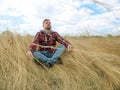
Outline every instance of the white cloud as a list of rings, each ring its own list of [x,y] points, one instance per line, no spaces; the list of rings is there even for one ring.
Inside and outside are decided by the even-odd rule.
[[[102,0],[97,0],[98,1],[102,3],[107,3],[109,7],[110,9],[111,7],[111,11],[107,12],[103,14],[97,15],[92,15],[93,12],[94,11],[88,8],[81,8],[80,5],[85,4],[92,4],[94,3],[92,2],[96,0],[84,0],[83,1],[77,0],[69,0],[69,2],[66,0],[2,0],[0,4],[1,8],[0,9],[0,15],[7,15],[15,17],[15,16],[19,16],[23,18],[24,22],[24,23],[18,26],[17,28],[20,27],[22,33],[22,30],[28,32],[26,31],[33,33],[38,30],[42,28],[42,20],[46,18],[50,18],[52,21],[53,29],[61,33],[67,32],[68,33],[75,33],[75,34],[79,32],[80,33],[84,32],[84,28],[85,30],[87,28],[89,32],[94,33],[92,32],[98,31],[102,29],[106,29],[110,28],[115,27],[111,22],[115,21],[116,18],[120,16],[120,3],[116,2],[119,0],[110,0],[106,1]],[[5,20],[3,22],[3,19],[0,23],[4,24],[7,23],[15,28],[11,23],[13,22]],[[100,4],[98,2],[98,7],[97,8],[103,9],[102,5]],[[32,30],[33,28],[33,32]],[[100,5],[100,8],[99,6]]]
[[[2,27],[0,27],[0,31],[3,31],[4,29],[8,29],[11,25],[12,22],[9,20],[0,20],[0,26],[4,26]]]
[[[79,6],[83,3],[79,0],[80,1],[76,0],[75,0],[73,3],[74,6],[78,8],[79,8]]]
[[[9,20],[0,20],[0,24],[10,24],[12,22]]]

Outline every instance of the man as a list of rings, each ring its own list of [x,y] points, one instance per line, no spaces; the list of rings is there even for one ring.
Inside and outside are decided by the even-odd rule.
[[[56,32],[51,30],[51,23],[49,19],[45,19],[43,22],[43,26],[44,30],[40,30],[35,36],[34,40],[30,46],[29,47],[28,52],[27,50],[27,55],[28,57],[32,57],[32,58],[34,57],[41,61],[42,62],[48,67],[53,67],[51,66],[55,63],[62,63],[59,58],[62,55],[66,48],[67,48],[67,49],[69,53],[72,49],[72,45],[66,40],[62,37]],[[60,43],[62,44],[57,48],[55,48],[56,44],[56,41]]]

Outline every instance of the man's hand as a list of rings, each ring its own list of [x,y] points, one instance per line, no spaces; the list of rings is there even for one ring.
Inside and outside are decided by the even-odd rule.
[[[72,45],[68,45],[67,48],[68,52],[71,52],[72,50]]]
[[[28,50],[26,54],[28,58],[33,58],[32,52],[30,50],[29,51]]]

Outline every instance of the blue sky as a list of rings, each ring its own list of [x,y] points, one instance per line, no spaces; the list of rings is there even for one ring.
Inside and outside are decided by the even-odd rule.
[[[52,24],[52,30],[56,31],[63,35],[67,34],[72,35],[85,35],[88,31],[90,35],[95,35],[114,34],[120,34],[120,1],[118,0],[68,0],[43,0],[0,0],[0,32],[4,31],[9,29],[10,31],[15,32],[22,34],[26,34],[28,33],[32,35],[35,35],[38,30],[43,29],[42,25],[42,21],[46,18],[48,18],[51,20]]]

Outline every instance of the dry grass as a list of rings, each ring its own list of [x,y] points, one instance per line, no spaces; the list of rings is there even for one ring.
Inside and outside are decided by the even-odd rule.
[[[13,35],[12,33],[8,34],[0,35],[0,90],[120,90],[120,37],[68,37],[64,37],[67,39],[73,44],[74,48],[73,52],[71,53],[65,53],[62,59],[64,63],[63,65],[56,65],[47,71],[43,69],[32,60],[28,60],[25,55],[28,46],[32,40],[32,37],[28,36]]]

